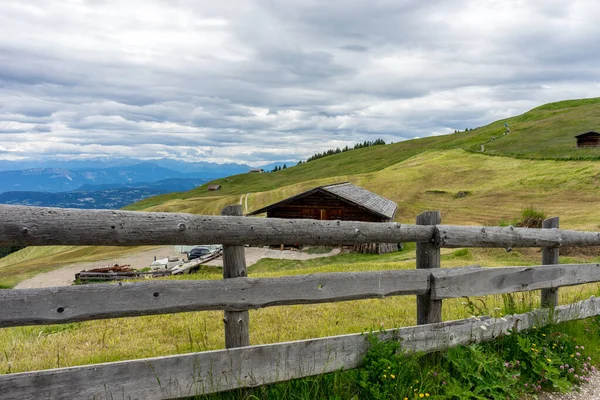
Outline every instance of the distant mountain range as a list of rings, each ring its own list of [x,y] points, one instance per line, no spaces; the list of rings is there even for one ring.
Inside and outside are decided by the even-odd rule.
[[[189,163],[166,159],[161,159],[150,162],[139,162],[127,165],[110,166],[110,161],[99,160],[93,161],[49,161],[39,162],[35,168],[18,169],[10,169],[21,166],[31,165],[31,162],[0,161],[0,193],[10,191],[30,191],[55,193],[60,192],[77,190],[84,185],[115,184],[129,184],[141,182],[155,182],[161,180],[176,178],[183,179],[203,179],[207,181],[227,176],[248,172],[253,167],[243,164],[221,164],[201,162]],[[129,159],[115,159],[115,164],[124,164],[135,160]],[[260,167],[266,170],[271,169],[275,164]]]
[[[53,193],[29,191],[11,191],[0,194],[0,204],[24,205],[33,206],[46,206],[68,208],[97,209],[117,209],[145,198],[161,194],[189,190],[206,183],[206,179],[186,179],[174,178],[159,181],[133,184],[117,184],[85,185],[74,191]]]
[[[0,204],[11,204],[81,208],[119,208],[150,196],[173,192],[190,190],[207,182],[219,178],[247,172],[254,167],[243,164],[222,164],[203,162],[195,162],[191,163],[167,159],[161,159],[141,162],[135,159],[123,158],[119,159],[101,159],[82,161],[49,160],[43,161],[0,161]],[[285,163],[273,163],[258,168],[270,170]]]

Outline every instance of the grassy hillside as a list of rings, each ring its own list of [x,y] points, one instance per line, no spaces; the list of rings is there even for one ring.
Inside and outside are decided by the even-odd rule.
[[[305,181],[355,175],[375,172],[397,164],[425,151],[459,149],[479,153],[484,144],[484,154],[529,159],[590,160],[600,160],[600,148],[577,149],[575,135],[591,130],[600,130],[600,98],[593,99],[571,100],[544,105],[518,116],[494,122],[486,126],[453,134],[410,140],[383,146],[374,146],[333,155],[274,173],[262,174],[242,174],[228,177],[210,182],[223,185],[219,197],[250,192],[262,192]],[[140,210],[156,206],[175,199],[184,200],[201,197],[213,197],[215,192],[208,192],[205,185],[184,193],[175,193],[149,198],[125,208],[132,210]],[[508,123],[512,131],[509,135],[502,135],[505,131],[504,123]]]
[[[247,192],[250,211],[320,185],[349,181],[396,201],[399,206],[396,221],[412,224],[416,215],[425,210],[441,210],[444,223],[461,224],[497,224],[500,220],[511,219],[526,207],[533,207],[561,217],[561,226],[565,228],[599,230],[600,210],[596,206],[600,182],[600,148],[576,149],[574,135],[590,130],[600,130],[600,98],[559,102],[538,107],[522,115],[493,123],[485,127],[444,136],[431,137],[354,150],[330,156],[273,173],[236,175],[214,181],[223,186],[220,192],[208,192],[205,185],[191,191],[154,197],[126,207],[131,210],[182,212],[201,214],[217,214],[227,205],[237,203]],[[74,248],[52,247],[41,250],[24,249],[10,257],[0,259],[0,287],[8,287],[38,271],[46,271],[72,262],[110,258],[129,249],[101,248]],[[509,123],[512,133],[504,135],[504,123]],[[479,152],[483,143],[486,152]],[[459,197],[460,191],[467,196]]]
[[[581,229],[599,230],[600,210],[596,205],[600,189],[600,163],[593,161],[528,160],[503,157],[491,157],[462,150],[425,151],[404,161],[375,172],[309,180],[280,187],[276,189],[250,194],[248,200],[249,209],[253,210],[283,199],[316,186],[343,181],[349,181],[398,202],[396,221],[412,224],[416,215],[425,210],[433,209],[441,210],[444,223],[461,224],[494,224],[513,217],[526,207],[535,207],[553,215],[560,215],[562,226]],[[149,211],[174,211],[178,210],[203,214],[215,213],[225,205],[239,202],[240,195],[169,200],[162,204],[150,207]],[[459,197],[459,192],[463,192],[464,197]]]

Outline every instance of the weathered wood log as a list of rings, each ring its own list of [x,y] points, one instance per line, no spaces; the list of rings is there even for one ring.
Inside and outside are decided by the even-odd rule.
[[[543,289],[550,289],[587,283],[600,282],[600,264],[563,264],[561,265],[551,265],[528,267],[469,268],[457,268],[436,270],[432,270],[432,298],[439,299],[500,294]]]
[[[212,281],[155,281],[117,284],[30,289],[16,289],[0,290],[0,327],[43,324],[53,324],[100,319],[194,311],[215,310],[239,311],[274,306],[300,304],[314,304],[401,295],[412,295],[426,292],[429,287],[429,273],[425,271],[392,270],[387,271],[332,273],[292,276],[277,278],[236,278]]]
[[[600,232],[586,232],[552,229],[519,228],[509,227],[484,227],[439,225],[437,227],[439,237],[437,239],[441,247],[451,248],[468,247],[499,247],[503,248],[532,247],[589,246],[600,245]]]
[[[442,301],[433,299],[430,292],[417,296],[417,325],[441,322]],[[440,250],[439,246],[431,241],[425,242],[417,242],[416,247],[416,268],[419,270],[423,269],[429,271],[440,268]],[[429,211],[418,215],[416,219],[417,225],[438,225],[441,221],[441,215],[439,211]]]
[[[563,230],[502,227],[478,227],[443,225],[435,227],[393,223],[342,221],[329,221],[271,218],[253,218],[226,216],[210,216],[174,213],[154,213],[108,210],[90,210],[0,205],[0,245],[113,245],[117,246],[182,244],[225,244],[236,245],[247,244],[266,245],[283,242],[311,245],[328,245],[370,243],[426,242],[432,240],[441,247],[522,247],[595,246],[600,245],[600,233]]]
[[[368,349],[368,343],[364,334],[353,334],[325,338],[180,355],[13,374],[0,375],[0,392],[3,400],[40,399],[85,399],[106,400],[115,398],[148,399],[178,398],[239,388],[255,386],[357,367]],[[381,333],[380,338],[386,340],[402,340],[402,346],[410,351],[432,352],[454,346],[489,341],[509,332],[517,332],[555,322],[586,318],[600,314],[600,300],[592,298],[575,304],[494,319],[470,319],[402,328]]]
[[[428,241],[433,235],[434,227],[419,227],[394,223],[357,222],[353,221],[329,221],[228,216],[211,216],[171,213],[157,213],[105,210],[88,210],[0,205],[0,245],[10,244],[29,245],[109,245],[122,246],[145,245],[221,244],[236,245],[248,244],[267,245],[278,243],[290,243],[320,245],[333,245],[378,242],[399,242]]]
[[[558,303],[558,288],[551,288],[549,289],[542,289],[541,294],[541,303],[542,307],[555,307]],[[542,247],[542,265],[548,265],[559,264],[559,251],[558,247]],[[559,228],[559,217],[555,217],[544,220],[542,223],[542,228],[545,229]]]
[[[249,315],[248,311],[232,311],[224,310],[224,323],[225,345],[227,349],[232,348],[250,346],[249,331]],[[228,279],[242,277],[247,277],[247,269],[245,257],[245,246],[223,245],[223,278]],[[242,205],[231,205],[226,207],[222,210],[221,214],[225,216],[242,216]]]

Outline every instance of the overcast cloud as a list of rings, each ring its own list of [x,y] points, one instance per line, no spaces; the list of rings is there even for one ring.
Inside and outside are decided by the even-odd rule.
[[[316,152],[378,138],[393,142],[480,126],[551,101],[600,96],[600,2],[593,0],[404,0],[168,1],[83,0],[79,1],[1,0],[0,9],[0,159],[43,158],[141,157],[146,158],[168,157],[196,161],[262,163],[306,158]]]

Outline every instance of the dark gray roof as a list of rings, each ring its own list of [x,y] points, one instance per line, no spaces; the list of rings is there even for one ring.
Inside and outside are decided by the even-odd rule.
[[[300,198],[318,191],[322,191],[330,193],[344,200],[368,211],[391,220],[394,218],[397,208],[397,204],[390,200],[382,197],[361,187],[348,183],[336,184],[318,187],[255,211],[247,215],[254,215],[263,213],[277,206],[288,203],[296,199]]]
[[[577,138],[585,136],[600,136],[600,133],[594,131],[591,131],[587,132],[580,134],[574,137]]]

